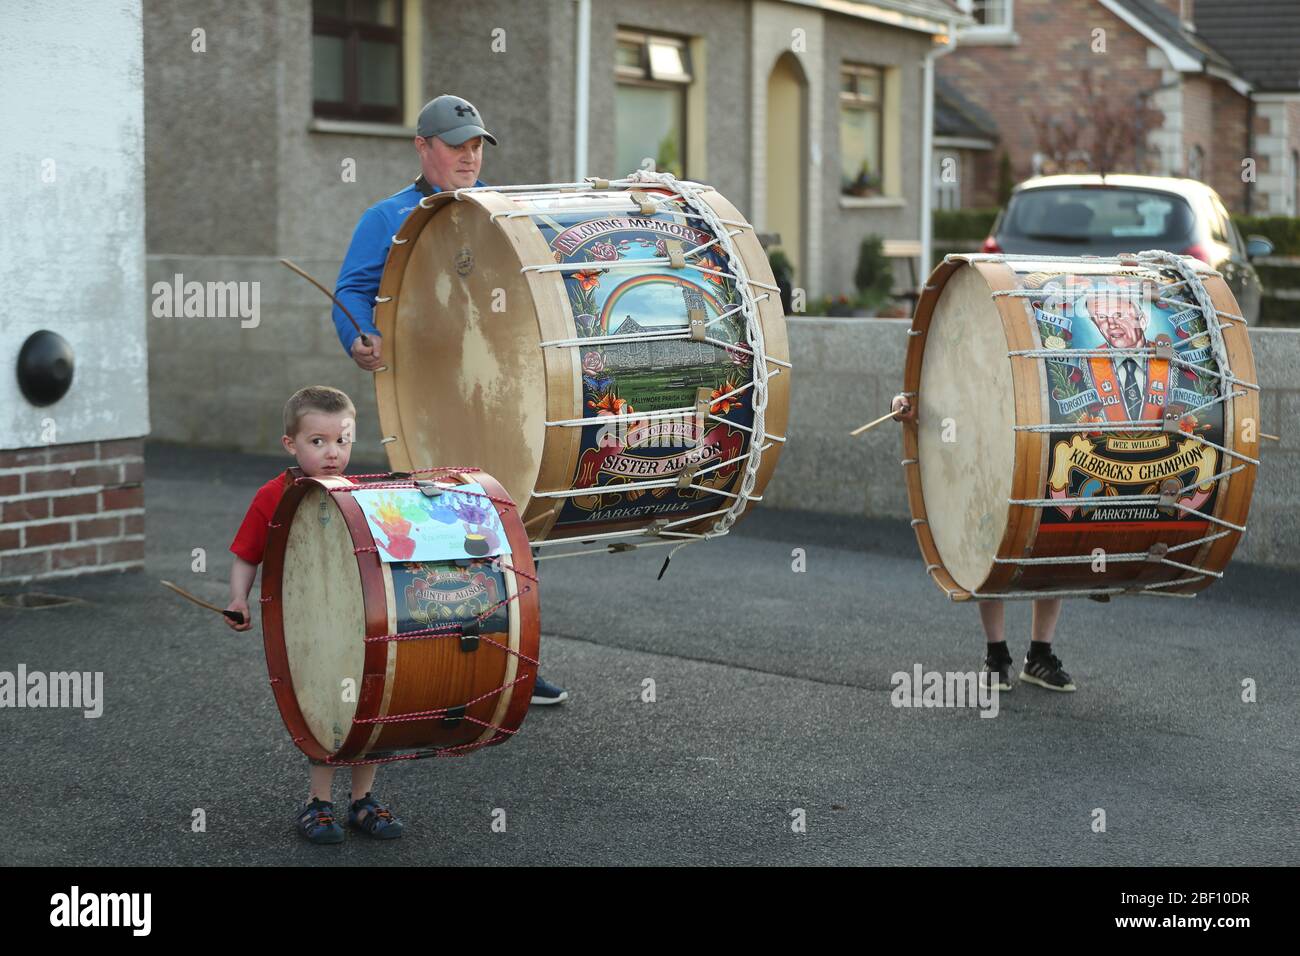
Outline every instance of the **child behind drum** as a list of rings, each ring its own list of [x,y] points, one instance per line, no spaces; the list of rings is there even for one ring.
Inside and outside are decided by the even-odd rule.
[[[1056,691],[1071,692],[1077,688],[1059,660],[1052,652],[1052,640],[1062,606],[1061,598],[1033,600],[1030,648],[1019,676],[1022,681]],[[996,675],[996,686],[1001,691],[1012,691],[1011,675],[1012,657],[1007,648],[1004,633],[1004,602],[996,600],[977,601],[987,643],[983,673]],[[898,421],[915,421],[916,410],[907,396],[900,394],[892,398],[891,409]]]
[[[356,415],[354,404],[344,392],[328,386],[311,386],[295,392],[284,406],[282,446],[294,456],[304,477],[330,475],[342,477],[350,458]],[[287,486],[294,480],[287,470],[264,484],[257,492],[230,549],[235,556],[231,574],[231,601],[227,610],[242,612],[244,624],[225,619],[234,630],[247,631],[252,627],[247,598],[264,553],[270,521]],[[334,767],[311,758],[309,804],[297,817],[298,831],[312,843],[338,843],[344,839],[344,831],[335,820],[331,799]],[[377,768],[374,764],[352,768],[352,793],[365,793],[363,798],[351,802],[348,817],[349,825],[372,837],[387,839],[399,837],[403,826],[385,806],[372,798],[371,791]]]

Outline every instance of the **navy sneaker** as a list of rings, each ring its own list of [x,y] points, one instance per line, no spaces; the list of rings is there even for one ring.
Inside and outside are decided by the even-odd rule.
[[[546,681],[539,674],[536,679],[531,699],[531,705],[550,705],[563,703],[569,699],[568,692]]]
[[[342,842],[345,838],[345,834],[334,818],[334,808],[332,803],[318,798],[311,801],[297,818],[297,830],[309,841],[316,844],[329,844]]]
[[[364,797],[351,803],[348,816],[349,826],[362,832],[369,836],[381,839],[394,839],[401,836],[403,825],[390,811],[387,807],[375,800],[368,791]],[[365,810],[364,817],[360,812]]]

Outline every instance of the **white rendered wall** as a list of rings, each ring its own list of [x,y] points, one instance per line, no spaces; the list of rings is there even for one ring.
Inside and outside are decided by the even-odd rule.
[[[140,0],[4,0],[0,15],[0,450],[48,444],[52,419],[58,444],[144,436],[149,430],[147,392],[142,31]],[[76,361],[72,387],[58,403],[37,409],[22,396],[15,373],[18,353],[28,336],[41,328],[56,332],[69,341]]]

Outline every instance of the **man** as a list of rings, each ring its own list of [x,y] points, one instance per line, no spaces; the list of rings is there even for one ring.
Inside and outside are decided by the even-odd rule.
[[[420,112],[414,145],[419,156],[421,175],[410,185],[366,210],[358,223],[338,277],[335,293],[367,335],[371,344],[367,347],[341,308],[334,306],[333,319],[343,348],[361,369],[373,372],[382,365],[382,340],[373,322],[373,309],[391,240],[422,197],[446,190],[487,185],[478,179],[482,162],[484,141],[497,146],[498,140],[484,128],[480,114],[467,100],[445,93],[426,104]],[[532,704],[558,704],[568,699],[567,692],[537,676]]]
[[[1118,360],[1095,356],[1084,364],[1084,371],[1100,399],[1107,418],[1116,421],[1139,421],[1163,416],[1169,376],[1168,362],[1152,363],[1157,375],[1151,376],[1147,356],[1130,356]],[[1150,347],[1145,332],[1149,319],[1138,294],[1131,290],[1100,290],[1084,299],[1089,315],[1109,348],[1130,350]]]

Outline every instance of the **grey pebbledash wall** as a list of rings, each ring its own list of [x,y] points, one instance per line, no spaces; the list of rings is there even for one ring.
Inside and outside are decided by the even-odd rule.
[[[149,257],[147,267],[150,284],[183,274],[186,281],[260,281],[260,322],[256,328],[242,328],[240,319],[148,318],[151,438],[233,450],[280,454],[281,410],[287,397],[303,385],[330,384],[351,395],[358,409],[358,458],[381,460],[380,432],[371,378],[344,356],[329,318],[329,304],[318,291],[271,260],[258,257]],[[761,506],[905,520],[909,515],[901,470],[901,431],[889,422],[855,439],[848,432],[888,410],[890,398],[901,389],[907,321],[792,317],[787,318],[793,370],[789,440]],[[1261,430],[1282,436],[1280,443],[1265,442],[1246,535],[1233,560],[1300,567],[1300,335],[1300,330],[1252,329],[1251,338],[1261,383]],[[338,260],[304,259],[299,263],[330,285],[338,270]]]

